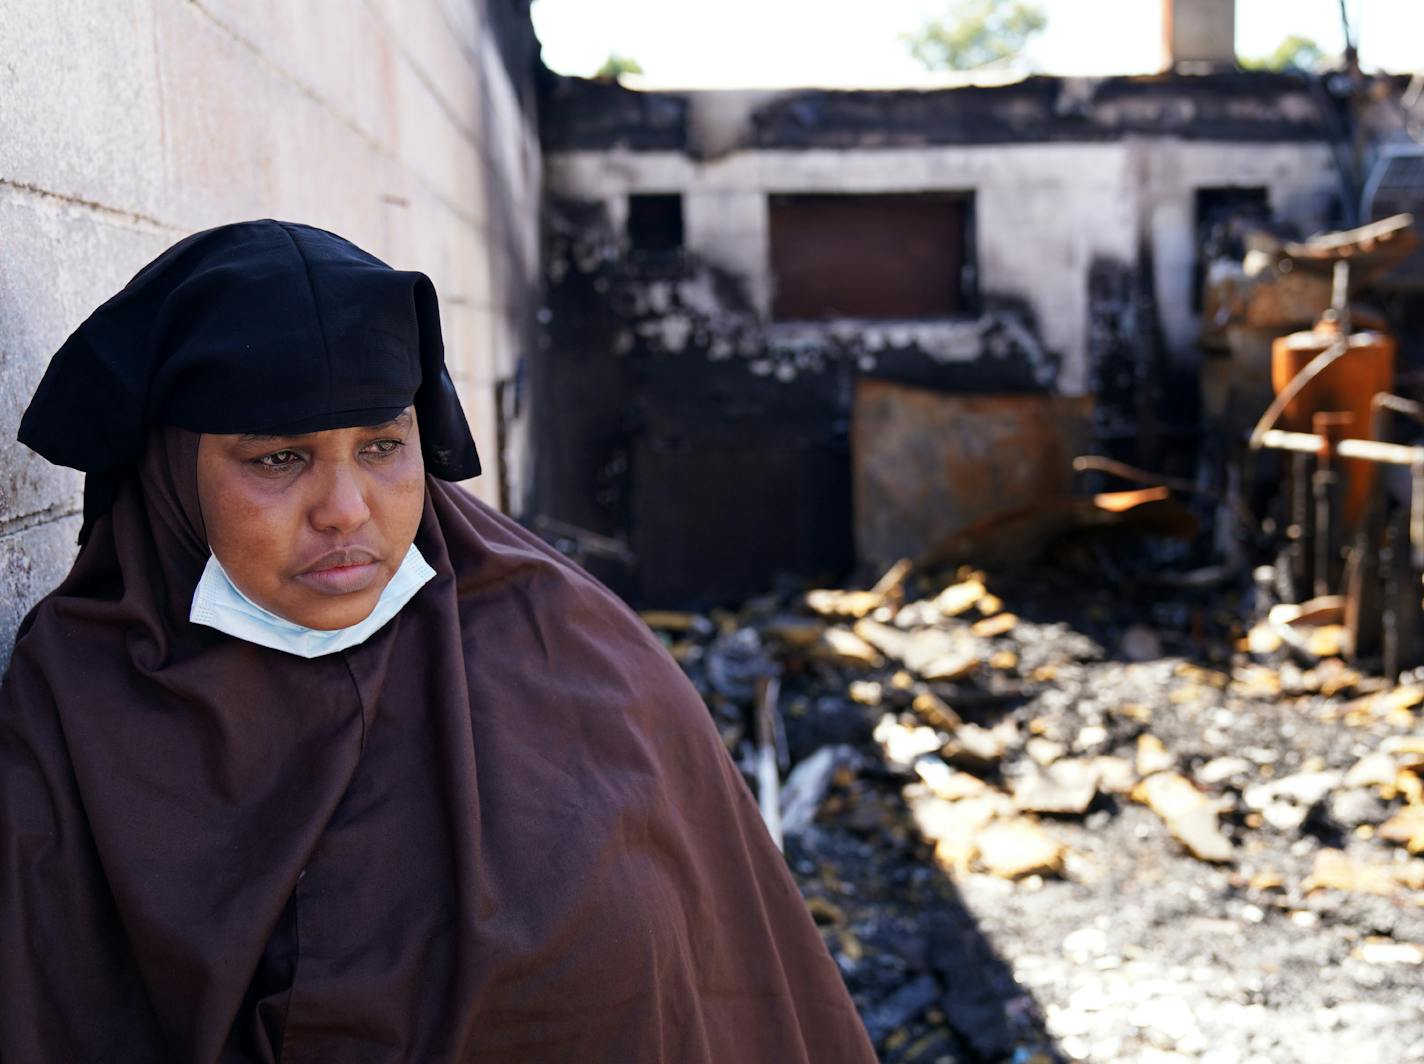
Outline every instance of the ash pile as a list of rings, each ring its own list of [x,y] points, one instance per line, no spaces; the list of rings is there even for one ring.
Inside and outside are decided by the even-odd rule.
[[[1344,626],[1296,615],[1250,625],[1255,596],[1170,579],[1142,546],[1162,531],[1140,532],[1135,552],[1093,550],[1094,565],[1021,567],[999,573],[896,564],[875,587],[766,594],[729,611],[643,614],[697,686],[755,794],[885,1062],[1424,1060],[1424,768],[1424,682],[1393,684],[1355,669],[1340,657]]]

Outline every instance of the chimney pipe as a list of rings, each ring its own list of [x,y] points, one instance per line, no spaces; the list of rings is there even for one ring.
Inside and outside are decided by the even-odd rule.
[[[1236,65],[1235,40],[1235,0],[1163,0],[1164,70],[1168,72],[1189,73],[1205,73],[1225,69],[1234,69]]]

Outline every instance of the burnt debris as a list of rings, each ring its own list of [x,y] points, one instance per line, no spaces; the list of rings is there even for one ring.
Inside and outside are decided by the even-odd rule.
[[[760,596],[727,611],[645,615],[702,693],[728,747],[758,787],[758,691],[746,672],[777,675],[776,711],[785,735],[781,820],[788,860],[885,1061],[1147,1060],[1164,1051],[1186,1060],[1320,1059],[1326,1051],[1394,1061],[1424,1033],[1424,1016],[1414,991],[1424,956],[1423,684],[1395,687],[1345,666],[1322,616],[1284,659],[1258,644],[1238,618],[1250,605],[1214,588],[1174,589],[1118,542],[1115,570],[1072,568],[1060,553],[1054,566],[994,574],[895,567],[876,587]]]

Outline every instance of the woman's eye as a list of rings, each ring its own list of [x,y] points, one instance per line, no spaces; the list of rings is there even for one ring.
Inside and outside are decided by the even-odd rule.
[[[368,445],[367,450],[372,453],[378,456],[388,456],[394,453],[404,445],[402,441],[394,439],[383,439],[374,441]]]
[[[290,450],[284,450],[261,456],[253,460],[256,464],[265,469],[276,470],[289,468],[300,461],[300,456]]]

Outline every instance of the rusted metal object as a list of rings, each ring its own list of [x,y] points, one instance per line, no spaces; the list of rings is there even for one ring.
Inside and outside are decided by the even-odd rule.
[[[1395,338],[1380,330],[1352,328],[1351,290],[1387,271],[1418,244],[1411,217],[1405,216],[1281,249],[1301,271],[1333,273],[1331,306],[1312,330],[1278,337],[1272,345],[1271,376],[1275,395],[1251,432],[1250,447],[1278,449],[1289,453],[1287,542],[1275,571],[1287,602],[1298,600],[1310,588],[1316,596],[1343,589],[1347,655],[1356,660],[1380,650],[1388,676],[1413,663],[1420,652],[1420,574],[1424,567],[1424,448],[1388,443],[1385,418],[1392,411],[1424,421],[1424,407],[1392,395],[1396,355]],[[1388,512],[1377,465],[1401,465],[1412,470],[1409,511]]]
[[[872,379],[857,382],[852,429],[855,528],[858,558],[882,570],[904,556],[915,558],[972,527],[1071,493],[1073,456],[1082,450],[1089,433],[1091,398],[1042,395],[950,395]]]
[[[1280,430],[1302,432],[1312,429],[1315,415],[1326,412],[1343,412],[1351,415],[1354,421],[1342,439],[1371,440],[1373,420],[1371,402],[1377,393],[1392,391],[1397,345],[1392,336],[1370,330],[1350,336],[1344,353],[1315,376],[1284,408],[1277,424]],[[1317,357],[1342,339],[1336,325],[1322,321],[1312,332],[1291,334],[1277,339],[1272,350],[1272,383],[1278,394]],[[1341,525],[1348,534],[1357,530],[1364,515],[1376,473],[1369,461],[1361,461],[1340,450],[1343,484]]]

